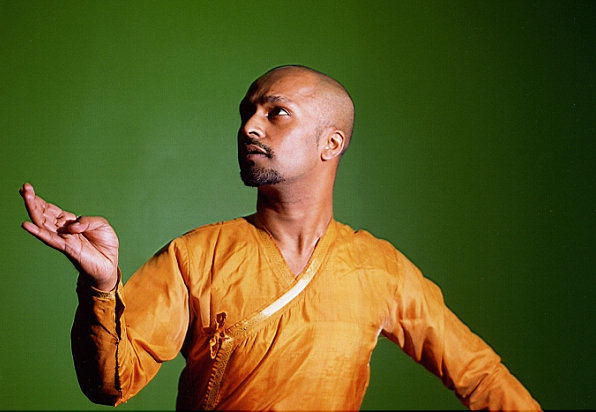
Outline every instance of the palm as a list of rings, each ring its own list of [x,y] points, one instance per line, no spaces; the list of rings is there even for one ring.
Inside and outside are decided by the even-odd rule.
[[[72,213],[67,212],[35,195],[32,185],[25,184],[21,190],[31,222],[23,222],[23,228],[51,247],[60,251],[67,256],[79,271],[89,276],[93,284],[101,289],[109,283],[113,286],[118,264],[118,239],[115,232],[106,220],[101,217],[78,217]]]

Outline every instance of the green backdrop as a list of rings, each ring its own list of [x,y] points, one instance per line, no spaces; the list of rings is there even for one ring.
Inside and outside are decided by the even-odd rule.
[[[335,197],[337,219],[391,241],[443,289],[448,305],[477,333],[488,341],[546,409],[596,409],[595,301],[596,211],[595,169],[596,83],[596,2],[587,1],[323,1],[277,2],[251,1],[0,1],[0,8],[1,261],[0,409],[109,409],[89,402],[78,389],[70,353],[69,332],[76,304],[74,270],[64,257],[42,245],[19,227],[27,217],[17,190],[26,180],[50,201],[78,214],[105,216],[114,226],[121,240],[121,267],[126,277],[170,239],[196,226],[253,212],[256,192],[241,185],[235,154],[238,103],[252,80],[274,66],[291,63],[306,64],[336,77],[352,93],[357,109],[354,141],[340,168]],[[372,378],[362,409],[462,409],[453,394],[387,340],[380,340],[371,362]],[[182,359],[165,364],[155,380],[122,409],[173,409]]]

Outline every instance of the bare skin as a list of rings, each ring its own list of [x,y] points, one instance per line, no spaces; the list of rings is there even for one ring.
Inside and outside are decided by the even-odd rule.
[[[294,275],[299,275],[307,265],[317,243],[333,217],[333,187],[340,158],[347,143],[348,133],[341,128],[342,124],[335,124],[323,118],[329,111],[320,97],[322,85],[317,75],[299,68],[283,68],[262,77],[242,101],[250,116],[244,116],[239,132],[239,153],[243,155],[242,146],[255,141],[274,152],[272,157],[256,154],[244,154],[256,166],[275,170],[284,178],[280,183],[258,186],[256,217],[272,236]]]
[[[31,222],[23,222],[22,227],[27,231],[49,246],[63,253],[86,278],[90,285],[102,291],[109,291],[115,288],[118,279],[117,271],[118,261],[118,239],[113,229],[103,217],[90,217],[86,216],[78,217],[72,213],[65,211],[36,195],[33,188],[29,183],[25,183],[19,191],[24,200]]]
[[[333,217],[332,195],[336,172],[341,156],[350,139],[353,108],[346,93],[308,69],[290,67],[275,70],[264,75],[253,84],[241,106],[245,108],[238,136],[239,159],[241,168],[274,170],[281,180],[273,184],[258,184],[256,223],[270,233],[283,255],[290,270],[297,276],[304,270],[319,240]],[[36,194],[32,186],[26,182],[20,190],[31,221],[22,223],[23,228],[49,246],[63,253],[87,280],[90,285],[101,291],[111,291],[116,287],[118,280],[118,238],[112,227],[103,217],[77,216],[47,202]]]

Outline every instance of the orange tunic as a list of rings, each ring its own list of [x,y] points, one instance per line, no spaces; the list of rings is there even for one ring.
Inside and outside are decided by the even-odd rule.
[[[416,361],[438,376],[470,409],[515,410],[539,410],[540,406],[501,362],[492,349],[466,327],[445,305],[439,288],[423,276],[415,266],[389,243],[335,221],[331,222],[303,273],[296,277],[290,271],[271,237],[244,218],[203,226],[176,239],[155,255],[114,293],[95,292],[81,283],[78,288],[79,304],[72,332],[73,354],[81,388],[93,402],[117,405],[135,395],[157,372],[162,362],[173,359],[181,351],[187,362],[179,382],[177,409],[262,410],[359,410],[369,380],[369,360],[380,333],[387,336]]]

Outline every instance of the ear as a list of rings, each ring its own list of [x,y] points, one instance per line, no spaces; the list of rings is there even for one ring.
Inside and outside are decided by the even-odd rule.
[[[335,130],[330,131],[324,138],[322,142],[323,146],[321,154],[321,159],[324,161],[328,161],[341,156],[346,142],[345,135],[341,130]]]

